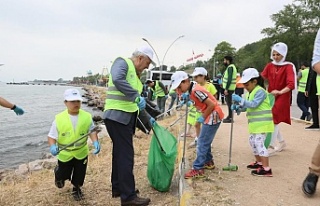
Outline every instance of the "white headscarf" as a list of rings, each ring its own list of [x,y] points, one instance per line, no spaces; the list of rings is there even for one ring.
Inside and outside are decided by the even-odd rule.
[[[296,69],[294,64],[290,62],[286,61],[285,60],[288,50],[288,48],[286,44],[282,42],[277,42],[279,43],[274,44],[271,49],[271,55],[270,57],[272,61],[272,64],[282,66],[282,65],[286,65],[291,64],[293,66],[293,70],[295,78],[295,90],[297,87],[297,81],[296,77],[297,77],[296,73]],[[276,62],[273,57],[273,51],[275,51],[282,55],[284,57],[278,62]]]

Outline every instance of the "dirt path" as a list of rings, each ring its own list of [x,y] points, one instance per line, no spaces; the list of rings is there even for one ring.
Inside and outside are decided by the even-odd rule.
[[[292,122],[292,125],[280,124],[280,130],[287,143],[287,148],[283,151],[278,153],[274,156],[270,157],[270,165],[273,171],[273,177],[260,177],[252,176],[246,168],[247,164],[254,160],[248,141],[247,122],[244,112],[240,115],[235,117],[233,141],[232,164],[239,165],[239,170],[235,172],[230,172],[222,171],[222,167],[227,166],[228,158],[230,132],[231,124],[222,124],[214,140],[213,146],[213,150],[215,158],[216,169],[212,171],[206,171],[207,179],[201,179],[190,182],[190,184],[193,188],[194,197],[191,201],[193,205],[270,205],[275,206],[296,205],[303,206],[320,205],[320,191],[316,193],[313,198],[309,198],[304,195],[301,189],[302,183],[308,172],[308,167],[314,150],[319,140],[319,131],[304,131],[305,123]],[[191,164],[195,156],[195,152],[189,149],[187,153]],[[226,106],[222,107],[226,112]],[[187,142],[191,142],[190,138]]]

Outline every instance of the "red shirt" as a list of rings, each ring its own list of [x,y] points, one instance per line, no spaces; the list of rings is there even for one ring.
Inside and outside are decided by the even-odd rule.
[[[207,104],[204,103],[204,101],[208,98],[213,102],[214,106],[212,113],[206,117],[205,122],[203,123],[211,125],[214,124],[223,119],[224,115],[220,106],[219,105],[219,104],[215,97],[203,87],[198,84],[193,85],[192,83],[192,88],[190,94],[190,99],[194,101],[195,106],[199,111],[203,113],[206,108],[207,108]],[[218,114],[218,118],[217,116]]]
[[[293,70],[294,68],[292,64],[281,65],[275,65],[270,62],[265,67],[261,74],[263,78],[268,80],[269,83],[268,90],[269,93],[275,90],[280,91],[286,87],[290,88],[291,90],[295,89],[295,79],[294,75],[295,75]],[[291,96],[291,92],[288,92],[281,95],[275,96],[275,101],[274,105],[272,109],[273,117],[274,124],[278,124],[282,122],[289,124],[291,124],[290,113]]]

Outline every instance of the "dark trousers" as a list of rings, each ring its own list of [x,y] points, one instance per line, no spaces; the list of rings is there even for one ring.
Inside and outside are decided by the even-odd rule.
[[[318,96],[314,93],[309,93],[309,102],[311,110],[312,116],[313,125],[318,126],[319,126],[319,116],[318,111],[319,107]]]
[[[231,108],[232,102],[232,95],[234,92],[235,91],[228,90],[228,95],[225,95],[225,99],[228,107],[228,114],[227,119],[232,119],[232,112]]]
[[[236,88],[234,93],[240,96],[241,98],[244,92],[244,88]]]
[[[58,160],[58,169],[55,173],[55,177],[57,181],[63,180],[61,181],[70,180],[71,180],[71,182],[74,186],[75,187],[79,187],[83,186],[86,173],[87,166],[87,162],[88,158],[86,157],[85,159],[79,160],[75,158],[74,158],[67,162],[62,162]]]
[[[135,130],[135,126],[137,114],[133,114],[128,125],[125,125],[118,122],[107,119],[104,120],[108,133],[113,143],[112,160],[112,172],[111,176],[112,190],[114,192],[119,192],[121,195],[121,201],[129,201],[133,199],[137,196],[135,192],[135,181],[133,171],[134,159],[133,136]]]
[[[305,96],[304,92],[298,92],[297,97],[297,104],[300,109],[301,109],[302,113],[301,117],[300,118],[304,120],[305,120],[305,119],[309,114],[310,116],[309,108],[309,104],[308,97]]]
[[[225,104],[225,100],[224,89],[222,88],[220,89],[221,99],[221,103],[224,104]]]

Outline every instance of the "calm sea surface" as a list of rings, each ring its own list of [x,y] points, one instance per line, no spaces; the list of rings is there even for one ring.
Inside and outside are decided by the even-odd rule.
[[[21,116],[17,116],[13,111],[0,106],[0,169],[11,168],[17,167],[21,164],[41,158],[44,153],[49,153],[49,150],[47,142],[47,136],[52,122],[56,114],[65,109],[63,94],[65,90],[73,87],[69,86],[41,85],[10,85],[0,82],[0,96],[21,107],[25,110],[25,114]],[[86,107],[86,105],[82,105],[82,108],[92,113],[91,109]],[[84,92],[79,86],[77,89],[83,93]]]

